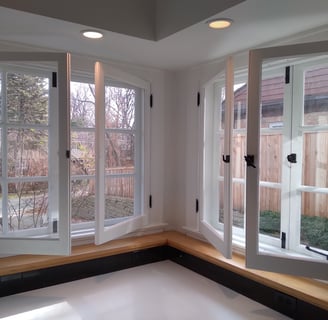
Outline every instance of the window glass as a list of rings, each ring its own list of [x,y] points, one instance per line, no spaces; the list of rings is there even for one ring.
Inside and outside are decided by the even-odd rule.
[[[328,194],[324,194],[309,192],[302,192],[301,221],[301,226],[300,241],[303,245],[312,247],[314,249],[324,250],[323,254],[328,254],[328,220],[327,216],[328,200]]]
[[[234,104],[233,121],[232,144],[232,193],[233,201],[232,199],[233,211],[233,226],[243,230],[245,225],[245,177],[245,164],[244,157],[246,154],[246,136],[247,94],[247,84],[243,82],[235,82],[234,87]]]
[[[95,218],[95,87],[93,83],[73,81],[71,83],[71,160],[70,164],[71,172],[71,204],[72,210],[71,221],[74,225],[83,222],[94,222]]]
[[[281,234],[280,235],[281,221],[281,190],[268,187],[260,187],[260,204],[259,227],[259,233],[262,234],[277,238],[280,238]]]
[[[305,71],[304,76],[304,110],[303,108],[304,116],[304,125],[328,125],[328,66],[321,66],[319,67],[313,67]]]
[[[137,194],[135,193],[136,173],[135,169],[136,153],[136,91],[137,89],[125,87],[121,87],[105,85],[105,137],[104,141],[105,161],[105,173],[106,177],[105,184],[105,219],[114,219],[132,216],[135,214],[135,203]]]
[[[135,89],[126,88],[110,86],[105,86],[105,96],[106,122],[105,124],[106,128],[127,129],[134,129],[135,123],[135,105],[136,93]]]
[[[8,72],[6,76],[7,76],[6,88],[7,110],[6,110],[8,122],[12,123],[31,124],[48,124],[48,100],[49,82],[47,78],[31,75],[26,73]]]
[[[7,173],[9,177],[36,176],[48,176],[48,130],[42,130],[34,128],[10,128],[7,132],[7,165],[8,171]]]
[[[1,147],[4,140],[7,148],[6,153],[1,152],[1,168],[2,176],[5,180],[6,192],[3,196],[5,200],[2,210],[2,220],[7,222],[3,231],[8,235],[19,231],[47,227],[51,219],[59,219],[54,216],[50,217],[49,208],[48,182],[49,166],[49,131],[48,127],[49,109],[49,81],[48,77],[34,75],[29,72],[6,72],[5,90],[6,104],[2,110],[2,115],[5,115],[3,123],[7,129],[5,135],[1,137]],[[2,167],[3,161],[6,167]]]
[[[47,227],[49,223],[48,204],[48,182],[27,182],[19,181],[19,182],[8,183],[8,193],[9,195],[7,204],[8,214],[8,232],[14,232],[19,230],[23,230],[43,227]]]

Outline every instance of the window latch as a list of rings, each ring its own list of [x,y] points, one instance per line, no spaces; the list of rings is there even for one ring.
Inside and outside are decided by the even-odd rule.
[[[245,162],[246,160],[247,167],[251,167],[256,168],[255,163],[254,165],[255,159],[254,155],[246,155],[245,157],[244,155]]]
[[[223,155],[222,156],[223,162],[228,163],[230,163],[230,155],[225,155],[227,156]]]
[[[288,155],[287,156],[287,160],[291,163],[297,163],[297,157],[296,153],[292,153]]]
[[[328,255],[312,248],[308,245],[305,246],[305,247],[307,250],[315,253],[326,257],[326,260],[328,260]]]

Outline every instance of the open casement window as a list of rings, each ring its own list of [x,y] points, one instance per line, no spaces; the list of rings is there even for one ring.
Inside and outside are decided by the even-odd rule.
[[[227,258],[231,258],[232,250],[232,194],[231,157],[231,139],[233,99],[233,65],[232,58],[228,58],[226,65],[226,71],[222,73],[205,85],[204,92],[204,103],[202,125],[203,138],[201,144],[203,148],[201,163],[202,176],[201,185],[201,200],[200,231],[207,239],[214,246]]]
[[[70,240],[70,228],[69,151],[69,101],[70,55],[62,53],[23,53],[1,52],[0,57],[0,135],[1,159],[0,168],[1,172],[0,181],[1,192],[0,231],[0,254],[18,254],[22,253],[66,255],[70,254],[71,245]]]
[[[134,231],[145,225],[147,221],[148,204],[146,198],[149,194],[149,173],[150,167],[149,156],[149,124],[150,108],[146,106],[146,101],[145,97],[149,97],[150,91],[149,84],[139,79],[108,67],[98,61],[95,65],[96,141],[96,201],[95,205],[96,213],[96,244],[100,244]],[[122,99],[115,99],[118,95]],[[120,82],[113,82],[113,79]]]
[[[246,188],[246,263],[247,267],[324,279],[328,279],[328,101],[328,42],[323,42],[259,49],[250,52],[249,71],[247,150],[248,158]]]

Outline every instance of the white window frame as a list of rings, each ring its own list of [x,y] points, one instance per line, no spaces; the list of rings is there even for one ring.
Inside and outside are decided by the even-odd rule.
[[[319,278],[324,279],[328,279],[328,264],[325,260],[316,261],[310,258],[300,257],[300,255],[284,255],[282,250],[277,250],[277,256],[270,250],[266,253],[260,251],[258,227],[259,223],[259,161],[260,111],[260,95],[262,64],[264,60],[275,58],[287,58],[292,59],[296,56],[316,54],[324,54],[328,52],[328,42],[317,42],[315,43],[294,45],[259,49],[250,51],[249,60],[249,77],[248,82],[249,86],[248,97],[248,113],[247,136],[247,154],[254,155],[256,168],[247,167],[246,182],[246,264],[247,268],[256,268],[265,270]]]
[[[27,66],[32,63],[31,73],[35,69],[39,62],[54,62],[57,64],[57,80],[58,82],[56,87],[51,87],[51,79],[49,76],[49,89],[50,93],[49,102],[49,122],[48,126],[49,134],[49,166],[54,170],[49,170],[48,177],[44,179],[49,182],[49,201],[50,211],[58,212],[58,231],[55,236],[51,235],[52,227],[50,223],[47,233],[43,228],[25,231],[17,231],[0,238],[1,245],[0,254],[20,254],[24,253],[37,254],[70,255],[71,249],[70,224],[70,213],[69,166],[69,160],[67,156],[67,150],[69,150],[69,108],[70,68],[70,55],[65,53],[0,52],[0,61],[14,64],[18,63]],[[7,190],[6,185],[9,180],[4,175],[1,179],[4,192]],[[6,197],[3,197],[2,201],[3,209],[6,205]],[[3,153],[6,148],[6,141],[2,143]],[[33,177],[25,179],[27,181],[33,181]],[[5,93],[4,87],[1,94]],[[17,177],[18,180],[25,180]]]
[[[203,90],[204,98],[202,104],[201,129],[202,135],[200,161],[201,179],[200,183],[201,187],[200,201],[201,205],[200,210],[200,231],[211,244],[227,258],[232,258],[232,199],[231,195],[232,191],[231,164],[232,159],[231,154],[231,137],[232,123],[233,101],[233,58],[229,57],[226,63],[226,69],[225,74],[222,73],[204,85]],[[216,104],[220,100],[218,96],[219,88],[225,88],[226,98],[225,122],[224,134],[224,145],[218,159],[218,153],[216,140],[219,130],[217,120],[220,116]],[[224,181],[224,185],[223,198],[224,202],[223,227],[218,218],[219,206],[218,202],[219,188],[219,181]],[[224,166],[224,177],[219,177],[218,162]],[[230,158],[229,162],[223,162],[222,156]]]
[[[146,196],[150,195],[150,178],[149,174],[150,170],[150,108],[149,101],[145,98],[150,96],[150,84],[138,78],[115,69],[101,62],[95,62],[95,69],[96,107],[96,138],[96,168],[96,194],[103,195],[105,183],[104,166],[104,147],[105,125],[104,121],[105,117],[105,107],[104,103],[106,79],[113,79],[141,89],[143,93],[140,97],[140,105],[143,109],[136,113],[136,123],[138,127],[136,129],[137,137],[136,141],[135,174],[135,202],[134,215],[125,219],[117,224],[106,226],[105,215],[104,199],[97,197],[96,206],[95,242],[97,245],[122,236],[137,230],[148,224],[149,210]]]

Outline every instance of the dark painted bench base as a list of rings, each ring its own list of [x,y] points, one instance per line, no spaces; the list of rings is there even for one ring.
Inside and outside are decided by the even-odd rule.
[[[153,248],[132,252],[91,260],[32,271],[19,273],[7,276],[0,277],[0,295],[1,297],[58,284],[125,269],[150,263],[166,260],[170,260],[229,288],[247,297],[294,319],[302,319],[328,320],[328,311],[322,309],[254,281],[179,250],[168,246],[162,246]]]

